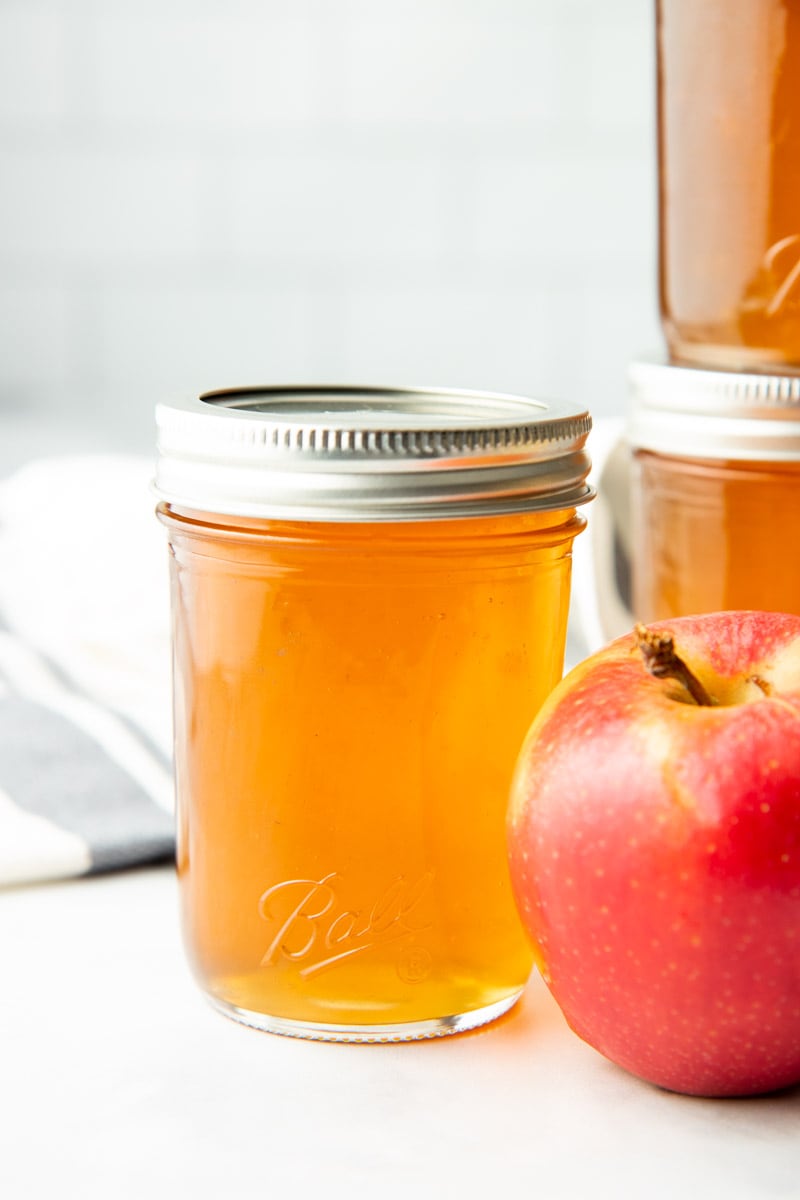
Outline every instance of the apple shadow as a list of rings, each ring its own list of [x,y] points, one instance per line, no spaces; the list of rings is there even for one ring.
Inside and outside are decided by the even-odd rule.
[[[595,1051],[614,1075],[621,1079],[633,1080],[638,1086],[651,1094],[723,1111],[727,1108],[732,1112],[743,1112],[748,1109],[765,1115],[772,1110],[788,1115],[795,1109],[800,1109],[800,1082],[770,1091],[753,1094],[707,1095],[685,1092],[670,1088],[636,1075]]]
[[[771,1104],[800,1108],[800,1083],[778,1089],[754,1095],[737,1095],[718,1097],[687,1096],[686,1099],[694,1099],[702,1101],[739,1105],[767,1106]]]

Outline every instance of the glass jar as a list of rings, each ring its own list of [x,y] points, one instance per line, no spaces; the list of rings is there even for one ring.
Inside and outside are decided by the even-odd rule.
[[[665,334],[673,359],[702,366],[741,370],[800,366],[800,87],[800,0],[657,0],[660,205],[660,304]]]
[[[634,450],[631,488],[633,609],[636,618],[645,622],[691,614],[728,609],[757,609],[800,614],[800,377],[703,371],[677,366],[640,363],[630,370],[635,398],[629,437]]]
[[[521,399],[465,393],[333,388],[262,388],[215,393],[159,409],[158,511],[169,532],[173,605],[178,864],[186,947],[199,983],[222,1012],[264,1030],[331,1040],[397,1040],[457,1032],[493,1019],[515,1002],[531,969],[531,952],[514,908],[505,855],[504,816],[514,761],[533,714],[561,675],[567,617],[572,540],[584,524],[575,507],[588,500],[587,415]]]

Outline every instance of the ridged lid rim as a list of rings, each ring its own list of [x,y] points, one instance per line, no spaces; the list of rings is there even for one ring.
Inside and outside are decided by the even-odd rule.
[[[630,365],[631,404],[628,423],[628,440],[635,447],[684,457],[760,461],[800,461],[800,375],[788,374],[720,371],[668,363],[659,359],[645,359]]]
[[[593,494],[586,480],[590,463],[584,447],[592,422],[587,411],[518,396],[434,388],[385,388],[343,385],[290,385],[226,389],[158,404],[156,414],[159,437],[155,489],[160,498],[173,505],[239,515],[327,520],[401,520],[568,506],[585,502]]]

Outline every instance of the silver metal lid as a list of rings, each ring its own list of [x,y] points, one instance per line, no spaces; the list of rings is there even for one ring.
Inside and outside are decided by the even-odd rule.
[[[632,364],[629,372],[632,394],[632,404],[628,426],[628,439],[634,447],[682,457],[761,461],[800,461],[800,376],[716,371],[645,361]]]
[[[347,521],[405,521],[563,508],[583,504],[594,494],[586,481],[591,463],[584,447],[592,423],[588,412],[515,396],[454,391],[335,386],[278,386],[223,390],[159,405],[156,412],[159,437],[155,489],[160,498],[172,505],[201,511],[271,518]]]

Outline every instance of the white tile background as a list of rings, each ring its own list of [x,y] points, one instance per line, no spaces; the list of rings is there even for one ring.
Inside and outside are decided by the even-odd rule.
[[[602,416],[623,410],[627,360],[661,344],[656,312],[653,18],[651,0],[126,0],[0,0],[0,423],[16,415],[75,426],[134,449],[150,447],[153,403],[171,393],[242,383],[311,380],[428,383],[572,397]]]

